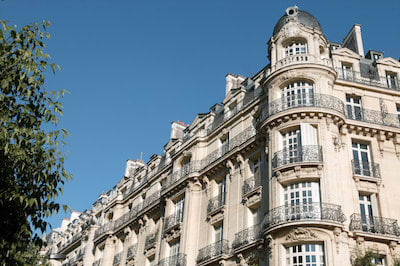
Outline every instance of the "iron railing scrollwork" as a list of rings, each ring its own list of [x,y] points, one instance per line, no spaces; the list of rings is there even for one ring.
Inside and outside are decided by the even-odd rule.
[[[160,261],[157,265],[158,266],[186,266],[186,254],[179,253],[179,254],[168,257],[161,260]]]
[[[400,229],[398,223],[396,219],[385,218],[373,216],[367,216],[359,214],[352,214],[350,218],[350,225],[349,227],[350,231],[362,231],[377,234],[400,236]]]
[[[235,234],[235,238],[231,246],[235,249],[248,244],[252,243],[261,239],[262,239],[261,230],[260,231],[261,227],[260,224],[258,224],[253,226],[239,232]]]
[[[155,232],[155,233],[148,235],[145,240],[145,249],[148,249],[156,244],[158,232]]]
[[[180,210],[175,213],[165,218],[164,225],[163,227],[164,231],[169,229],[169,228],[173,227],[178,224],[183,222],[183,210]]]
[[[385,88],[395,90],[400,90],[400,88],[399,83],[397,79],[394,79],[388,80],[388,77],[379,76],[378,72],[361,73],[361,72],[348,69],[336,68],[336,70],[338,74],[338,79],[359,83],[372,86]]]
[[[226,255],[230,254],[229,241],[227,240],[220,240],[199,250],[199,253],[196,260],[198,264],[199,263],[214,258],[221,255]]]
[[[127,259],[129,259],[135,256],[137,251],[137,244],[134,244],[128,247],[127,255]]]
[[[118,252],[120,253],[115,254],[113,260],[113,266],[118,265],[121,263],[122,253],[123,252]]]
[[[207,206],[207,214],[208,214],[217,210],[221,208],[225,205],[225,194],[221,194],[217,196],[210,199]]]
[[[356,175],[371,177],[380,179],[381,177],[379,164],[371,162],[363,161],[358,161],[352,160],[352,164],[353,174]]]
[[[380,125],[392,127],[400,127],[399,116],[395,114],[388,113],[385,111],[379,111],[362,108],[358,109],[354,109],[352,106],[348,105],[346,111],[346,116],[348,119],[365,122]]]
[[[283,111],[295,108],[306,107],[313,107],[329,109],[336,111],[340,113],[345,114],[344,102],[340,99],[331,95],[322,94],[316,93],[298,93],[294,94],[280,98],[269,103],[263,110],[261,114],[261,120],[265,120],[270,116]]]
[[[272,161],[272,167],[275,168],[294,163],[298,163],[323,162],[322,146],[314,145],[303,145],[291,150],[287,149],[280,150],[282,151],[275,152]]]
[[[313,202],[311,203],[301,203],[293,205],[282,206],[272,209],[265,217],[263,223],[263,228],[268,229],[276,225],[296,221],[309,220],[326,221],[338,223],[342,223],[345,221],[345,217],[342,211],[341,206],[333,204],[327,203]]]
[[[261,186],[261,181],[259,177],[255,177],[253,176],[251,177],[246,179],[243,184],[242,187],[242,194],[243,196],[253,191],[257,188]]]

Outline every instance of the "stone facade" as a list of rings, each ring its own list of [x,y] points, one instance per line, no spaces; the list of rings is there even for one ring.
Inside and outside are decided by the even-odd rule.
[[[92,208],[66,222],[47,237],[48,246],[44,251],[51,259],[53,265],[273,265],[351,265],[351,257],[370,249],[378,252],[377,265],[391,265],[400,254],[400,229],[397,221],[400,217],[400,181],[398,173],[400,169],[400,89],[398,81],[400,62],[392,58],[384,58],[382,52],[370,51],[364,56],[360,25],[354,25],[342,43],[332,43],[326,39],[317,20],[308,13],[291,6],[279,21],[268,44],[269,64],[254,76],[247,78],[230,74],[226,75],[226,93],[222,104],[213,105],[208,113],[197,115],[191,124],[173,123],[170,141],[166,144],[163,155],[153,155],[148,163],[128,160],[125,175],[111,191],[101,195]]]

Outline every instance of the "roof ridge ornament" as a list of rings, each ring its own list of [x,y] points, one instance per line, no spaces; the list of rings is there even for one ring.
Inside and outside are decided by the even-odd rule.
[[[288,7],[285,11],[288,16],[291,17],[297,16],[298,12],[298,8],[295,4],[295,6]]]

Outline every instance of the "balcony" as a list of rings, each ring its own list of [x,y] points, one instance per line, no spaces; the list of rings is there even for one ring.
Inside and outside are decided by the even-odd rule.
[[[224,255],[229,255],[230,253],[229,243],[228,240],[220,240],[199,250],[199,253],[196,260],[198,264],[200,264],[206,261],[211,260]]]
[[[350,231],[358,231],[375,234],[386,235],[398,237],[400,236],[400,229],[396,219],[392,219],[379,217],[369,217],[363,216],[359,214],[352,214],[350,218],[351,219],[349,227]]]
[[[258,208],[261,202],[262,194],[261,196],[262,192],[261,181],[259,177],[255,177],[253,176],[251,177],[246,179],[243,184],[242,187],[242,191],[243,201],[248,208]]]
[[[284,67],[289,66],[301,64],[305,64],[309,63],[318,64],[330,67],[331,69],[332,65],[332,61],[329,59],[321,59],[312,55],[308,54],[296,54],[298,55],[293,55],[285,57],[282,59],[278,61],[265,72],[266,76],[267,76],[276,71]]]
[[[92,265],[93,266],[100,266],[102,262],[102,260],[100,259],[95,261],[94,261]]]
[[[132,259],[136,256],[137,250],[137,244],[134,244],[128,247],[127,256],[127,260],[131,260]]]
[[[183,178],[191,173],[198,172],[201,168],[201,162],[199,161],[194,161],[189,163],[182,166],[182,167],[171,174],[162,182],[162,190],[166,190],[167,189],[175,184]]]
[[[379,111],[367,109],[360,109],[356,110],[352,109],[348,105],[346,112],[346,117],[351,120],[361,121],[364,122],[380,125],[391,127],[395,127],[399,128],[400,127],[399,116],[395,114],[391,114],[383,111]]]
[[[345,221],[345,217],[341,209],[341,206],[335,204],[314,202],[315,203],[302,203],[297,205],[289,206],[282,206],[272,209],[265,217],[263,223],[263,228],[268,231],[274,227],[288,223],[294,222],[305,221],[319,221],[333,223],[342,223]]]
[[[113,260],[113,266],[120,265],[122,256],[122,252],[118,252],[120,253],[115,254]]]
[[[283,97],[273,101],[268,104],[267,108],[264,108],[261,115],[261,120],[264,121],[269,117],[275,114],[291,109],[309,107],[323,108],[335,111],[344,115],[345,113],[344,102],[340,99],[331,95],[322,94],[316,93],[298,93],[287,97]]]
[[[213,213],[214,212],[224,207],[225,203],[225,195],[218,195],[218,196],[211,198],[208,203],[207,208],[207,214]]]
[[[147,258],[154,257],[156,252],[156,246],[158,234],[158,231],[154,232],[156,233],[151,234],[146,237],[145,242],[144,253]]]
[[[179,211],[165,218],[164,224],[163,228],[164,232],[172,228],[181,223],[182,223],[183,219],[183,211]]]
[[[371,162],[362,161],[358,161],[352,160],[352,166],[353,174],[354,176],[367,177],[376,179],[380,179],[381,177],[379,164]]]
[[[378,75],[378,73],[362,73],[355,71],[349,70],[345,70],[341,68],[336,68],[336,70],[338,74],[338,79],[357,83],[371,86],[394,90],[400,90],[399,83],[395,80],[388,80],[387,77],[383,77]]]
[[[302,146],[298,146],[298,148],[293,150],[284,149],[280,151],[274,153],[272,161],[272,168],[280,168],[287,165],[301,163],[315,163],[319,164],[323,162],[322,147],[317,145],[304,145]]]
[[[168,257],[161,260],[160,261],[157,265],[158,266],[186,266],[186,254],[179,253],[179,254]]]
[[[242,195],[244,196],[252,192],[257,189],[257,188],[261,186],[260,178],[256,178],[253,176],[249,178],[245,179],[242,188]]]
[[[231,246],[235,249],[237,249],[253,243],[257,241],[262,239],[261,232],[261,228],[259,224],[256,225],[248,228],[235,234],[235,238]]]

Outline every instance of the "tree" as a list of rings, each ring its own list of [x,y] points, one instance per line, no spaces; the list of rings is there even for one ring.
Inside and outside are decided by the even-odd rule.
[[[44,21],[40,24],[35,23],[25,26],[18,30],[16,26],[12,27],[0,20],[0,169],[0,265],[20,265],[26,259],[26,255],[30,253],[32,246],[39,247],[43,244],[37,232],[44,232],[49,226],[46,220],[51,214],[59,211],[61,205],[56,202],[57,196],[61,193],[64,183],[73,177],[65,171],[64,164],[66,154],[60,151],[64,145],[64,141],[68,133],[65,129],[59,129],[57,124],[62,116],[62,106],[59,100],[64,96],[65,90],[56,91],[45,88],[45,74],[49,68],[54,73],[60,67],[50,62],[50,56],[45,53],[45,41],[50,36],[47,30],[49,22]],[[63,205],[64,211],[69,207]]]
[[[378,252],[374,250],[368,249],[367,251],[363,252],[361,250],[357,249],[353,255],[352,258],[352,265],[355,266],[376,266],[375,259],[381,258]]]

